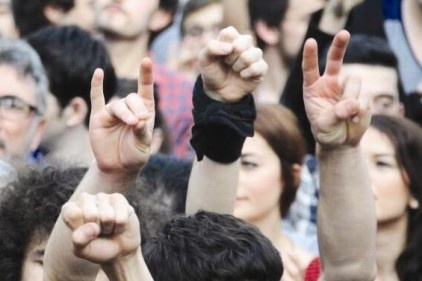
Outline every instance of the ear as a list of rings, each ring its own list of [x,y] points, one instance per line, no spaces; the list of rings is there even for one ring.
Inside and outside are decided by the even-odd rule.
[[[256,33],[258,37],[262,40],[268,45],[275,45],[279,42],[280,38],[279,31],[276,27],[271,27],[267,25],[264,21],[260,20],[258,21],[257,21],[254,27]]]
[[[38,148],[41,141],[41,139],[45,131],[46,125],[46,119],[43,117],[41,117],[35,125],[36,127],[35,126],[33,134],[31,137],[31,141],[29,145],[29,147],[30,151],[34,151]]]
[[[292,169],[293,181],[295,186],[299,186],[299,185],[301,181],[301,174],[302,166],[299,164],[296,163],[292,165]]]
[[[154,13],[150,21],[148,26],[150,31],[155,32],[162,30],[165,27],[170,24],[173,18],[173,14],[170,12],[163,9],[159,9],[154,12]]]
[[[80,97],[74,97],[68,104],[65,108],[63,112],[63,115],[66,120],[66,123],[67,127],[74,127],[84,123],[88,113],[88,106],[86,102]]]
[[[62,9],[57,6],[53,5],[47,5],[44,9],[43,11],[44,15],[51,24],[57,25],[63,19],[64,13]]]
[[[410,209],[414,209],[415,210],[419,208],[419,203],[412,195],[409,201],[409,207]]]

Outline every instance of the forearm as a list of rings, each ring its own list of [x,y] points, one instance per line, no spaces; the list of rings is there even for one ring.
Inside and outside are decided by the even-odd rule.
[[[375,272],[375,244],[376,228],[375,207],[366,166],[359,147],[344,146],[340,148],[321,148],[318,153],[320,168],[321,187],[318,211],[318,230],[320,251],[325,280],[372,280]]]
[[[138,248],[137,252],[133,255],[128,256],[110,264],[102,265],[102,269],[106,274],[110,281],[152,281],[153,279],[143,258],[142,253],[140,248]]]
[[[49,238],[44,258],[44,273],[47,280],[74,281],[95,280],[97,274],[99,269],[98,265],[89,262],[83,259],[77,258],[72,251],[72,231],[66,226],[61,217],[59,217]],[[99,170],[95,162],[94,162],[89,169],[70,199],[72,201],[76,201],[82,193],[96,194],[101,192],[106,193],[120,192],[121,193],[125,192],[132,182],[136,179],[137,175],[135,172],[129,173],[105,173]]]
[[[200,210],[204,210],[212,212],[227,214],[233,214],[235,199],[237,191],[239,168],[239,160],[229,164],[218,163],[206,157],[204,157],[202,161],[195,160],[190,177],[187,197],[186,210],[186,214],[193,214]]]

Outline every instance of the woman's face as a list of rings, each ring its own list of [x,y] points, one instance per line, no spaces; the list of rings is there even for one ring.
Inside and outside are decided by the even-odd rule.
[[[278,157],[263,137],[259,134],[255,132],[254,137],[246,139],[242,150],[241,163],[238,188],[234,213],[236,217],[243,219],[252,223],[263,219],[271,214],[280,216],[279,200],[282,192],[283,183],[281,177],[281,169],[280,162]]]
[[[407,216],[407,208],[413,198],[409,191],[408,185],[405,180],[405,176],[396,159],[396,154],[392,143],[388,137],[375,128],[370,127],[363,137],[361,142],[364,154],[366,158],[374,196],[375,199],[376,213],[378,224],[392,222]]]

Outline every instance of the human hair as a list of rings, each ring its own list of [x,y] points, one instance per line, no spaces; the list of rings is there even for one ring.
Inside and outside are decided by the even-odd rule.
[[[183,38],[185,35],[185,23],[187,18],[192,14],[196,13],[196,12],[205,8],[213,4],[217,4],[222,2],[219,0],[189,0],[185,5],[183,9],[180,25],[180,33]]]
[[[242,220],[229,215],[217,214],[201,211],[193,215],[188,216],[184,215],[174,217],[165,227],[162,233],[146,242],[142,248],[144,258],[154,280],[159,281],[175,280],[194,281],[198,280],[207,281],[217,280],[222,281],[236,280],[261,281],[280,280],[283,272],[283,268],[279,252],[267,238],[263,236],[257,228]]]
[[[86,103],[88,107],[88,113],[85,119],[85,125],[88,126],[89,122],[91,106],[90,93],[92,76],[96,68],[101,68],[104,72],[104,79],[103,86],[105,101],[107,102],[115,93],[117,81],[116,75],[108,53],[103,43],[79,27],[75,26],[49,26],[33,34],[27,38],[28,43],[37,51],[44,65],[50,84],[50,91],[57,99],[61,109],[65,108],[72,99],[76,97],[81,97]]]
[[[169,129],[166,121],[159,105],[160,97],[158,88],[157,84],[154,84],[154,102],[155,110],[154,125],[154,129],[161,129],[162,133],[163,139],[161,146],[159,150],[160,153],[167,153],[167,154],[171,153],[172,149],[171,137]],[[138,88],[137,80],[133,79],[129,79],[119,78],[117,84],[117,89],[115,93],[115,97],[120,98],[124,98],[130,93],[137,92]]]
[[[422,178],[420,174],[422,170],[422,129],[415,123],[407,119],[383,115],[374,115],[370,126],[386,135],[393,145],[399,169],[403,170],[403,179],[408,185],[409,190],[412,196],[421,204],[422,202]],[[422,280],[422,215],[421,206],[416,209],[408,208],[409,216],[409,221],[406,245],[404,250],[399,257],[396,263],[396,269],[401,280],[411,281],[414,280]]]
[[[299,128],[297,119],[291,111],[282,105],[275,104],[257,105],[257,117],[254,124],[255,132],[260,134],[266,141],[277,156],[280,162],[282,179],[284,183],[283,190],[280,200],[280,211],[283,218],[287,215],[289,209],[295,198],[297,189],[299,184],[295,179],[292,168],[294,164],[302,164],[305,154],[305,144]]]
[[[169,13],[172,18],[172,19],[165,27],[160,30],[152,32],[151,32],[148,44],[150,46],[157,36],[163,32],[165,30],[172,25],[175,13],[177,12],[178,8],[179,1],[177,0],[160,0],[159,3],[159,8],[164,11]]]
[[[82,168],[71,168],[61,169],[50,167],[43,169],[32,169],[20,172],[17,180],[0,189],[0,280],[5,281],[15,281],[21,279],[21,273],[26,251],[30,243],[35,239],[39,243],[48,238],[51,231],[60,213],[62,205],[68,200],[85,173],[86,169]]]
[[[44,9],[48,6],[53,6],[58,8],[65,12],[67,12],[74,7],[74,0],[33,0],[29,1],[25,0],[12,0],[12,8],[13,14],[15,21],[16,26],[17,26],[22,37],[26,36],[42,28],[51,24],[51,23],[47,18],[44,13]]]
[[[255,26],[258,21],[262,21],[270,27],[274,27],[279,29],[282,22],[286,13],[288,6],[288,0],[268,0],[264,1],[260,0],[248,0],[248,8],[251,28],[255,31]],[[264,50],[267,44],[260,38],[256,32],[255,33],[258,47]]]
[[[356,34],[351,36],[350,40],[343,59],[343,64],[358,64],[380,66],[392,68],[396,71],[398,78],[398,91],[400,100],[403,101],[405,96],[404,90],[399,77],[398,66],[398,62],[397,58],[386,40],[380,37],[363,34]],[[328,46],[323,52],[319,62],[321,73],[325,70],[328,52]]]
[[[135,211],[140,219],[142,240],[143,243],[163,230],[166,223],[176,214],[181,214],[185,212],[185,208],[188,184],[190,173],[192,166],[191,161],[164,154],[157,154],[151,156],[148,162],[141,172],[140,176],[126,196],[130,204],[134,207]]]
[[[29,77],[33,79],[35,87],[37,114],[42,115],[45,113],[47,100],[48,88],[48,82],[45,71],[38,55],[26,42],[20,40],[0,38],[0,64],[11,66],[16,69],[21,77]]]

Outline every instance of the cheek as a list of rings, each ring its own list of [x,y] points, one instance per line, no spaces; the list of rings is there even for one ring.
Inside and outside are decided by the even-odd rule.
[[[22,277],[21,281],[43,281],[43,266],[40,264],[29,260],[25,260],[22,271]]]

